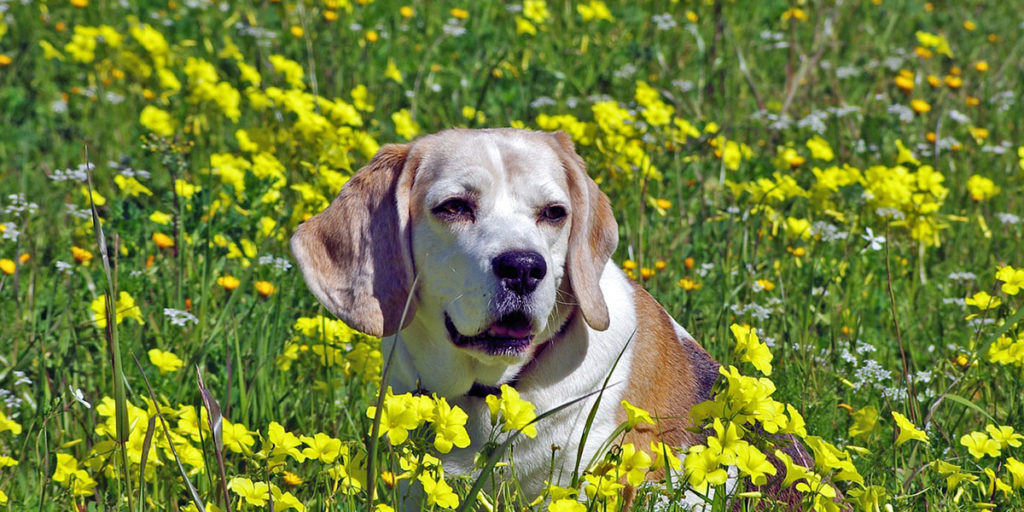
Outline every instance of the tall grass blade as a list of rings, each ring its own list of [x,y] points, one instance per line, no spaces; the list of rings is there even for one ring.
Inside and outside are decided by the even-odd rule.
[[[168,444],[179,470],[179,473],[189,492],[189,496],[198,511],[199,512],[206,512],[205,506],[196,489],[189,478],[183,466],[175,448],[166,422],[157,406],[156,412],[157,416],[160,420],[161,426]],[[133,358],[139,371],[143,378],[147,388],[151,400],[156,404],[157,398],[146,375],[143,370],[137,357],[133,354]]]
[[[205,386],[201,373],[197,366],[196,371],[198,383],[203,403],[208,413],[208,421],[213,439],[214,450],[218,465],[218,468],[221,479],[220,487],[223,492],[223,504],[225,508],[230,509],[230,498],[228,492],[225,466],[223,450],[223,419],[219,405],[213,396]]]
[[[117,276],[117,260],[118,240],[115,233],[114,259],[111,263],[105,236],[93,197],[92,170],[86,172],[92,223],[106,279],[105,310],[108,353],[112,366],[113,389],[115,405],[115,435],[121,456],[122,472],[127,489],[128,509],[133,510],[131,483],[126,445],[130,435],[128,419],[125,385],[116,318]],[[89,168],[88,150],[86,147],[86,163]]]

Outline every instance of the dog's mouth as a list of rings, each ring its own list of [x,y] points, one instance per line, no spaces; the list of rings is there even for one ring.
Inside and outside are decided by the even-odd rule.
[[[524,312],[514,312],[503,316],[482,332],[476,335],[469,336],[459,333],[449,316],[445,313],[445,324],[452,343],[459,347],[477,349],[494,356],[515,356],[524,352],[534,338],[529,318]]]

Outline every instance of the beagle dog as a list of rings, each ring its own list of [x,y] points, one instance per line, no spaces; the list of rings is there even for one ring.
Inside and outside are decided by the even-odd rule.
[[[397,145],[387,145],[347,182],[329,208],[300,225],[290,242],[307,285],[324,306],[356,330],[384,338],[383,354],[394,351],[389,381],[395,393],[421,390],[446,397],[469,413],[468,429],[473,444],[444,458],[445,470],[469,474],[491,427],[484,396],[509,383],[541,413],[580,397],[589,397],[537,423],[538,437],[516,441],[513,467],[522,487],[532,497],[540,494],[548,483],[567,483],[575,466],[587,418],[601,388],[605,390],[581,454],[584,467],[624,418],[623,399],[658,416],[660,426],[633,430],[626,440],[645,448],[655,439],[680,449],[700,440],[690,428],[690,407],[708,398],[719,364],[642,288],[628,278],[610,259],[618,241],[618,230],[608,198],[586,173],[584,163],[567,134],[508,129],[452,129]]]

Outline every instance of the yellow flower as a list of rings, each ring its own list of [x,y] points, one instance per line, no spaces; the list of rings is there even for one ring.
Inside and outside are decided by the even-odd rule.
[[[701,283],[695,281],[688,277],[683,277],[678,282],[678,286],[686,291],[691,291],[698,290],[702,287]]]
[[[271,295],[276,292],[276,287],[272,283],[265,281],[256,281],[255,285],[254,285],[257,291],[261,296],[266,297]]]
[[[385,397],[381,414],[379,433],[380,438],[387,435],[389,442],[393,445],[399,445],[408,439],[409,431],[415,429],[422,423],[423,419],[420,414],[414,397],[408,393],[401,395],[392,395],[389,389]],[[373,419],[377,412],[375,405],[367,408],[367,417]]]
[[[576,8],[584,21],[600,20],[613,21],[614,18],[603,0],[591,0],[588,4],[579,3]]]
[[[248,504],[262,507],[266,504],[270,494],[268,485],[263,481],[253,483],[250,479],[241,477],[234,477],[228,483],[227,488],[242,498]]]
[[[983,311],[999,307],[1003,303],[999,297],[992,296],[983,290],[971,296],[966,298],[965,303],[970,306],[974,306]]]
[[[305,436],[301,436],[300,440],[308,446],[302,450],[302,454],[308,459],[317,460],[329,464],[334,462],[342,453],[342,445],[341,440],[333,438],[323,433],[318,432],[313,437]],[[299,483],[302,483],[300,478]]]
[[[755,281],[755,289],[759,288],[768,291],[772,291],[775,287],[774,282],[767,280],[763,279],[759,279]]]
[[[573,498],[560,498],[562,499],[552,500],[548,507],[548,512],[587,512],[587,506]]]
[[[434,397],[434,408],[432,414],[432,422],[435,433],[434,447],[441,453],[449,453],[453,446],[464,448],[470,445],[470,438],[464,426],[469,417],[459,406],[450,406],[444,397]]]
[[[1015,269],[1011,266],[1007,265],[997,270],[996,275],[996,279],[1003,281],[1001,288],[1004,293],[1011,296],[1017,295],[1024,286],[1024,268]]]
[[[501,387],[501,398],[491,394],[485,399],[491,414],[492,421],[496,421],[499,416],[505,419],[502,427],[502,431],[521,430],[523,434],[531,438],[535,437],[537,433],[532,421],[536,418],[535,407],[532,403],[521,399],[518,391],[505,383]]]
[[[292,36],[298,38],[303,36],[304,32],[301,26],[298,25],[294,25],[290,27],[290,32]]]
[[[546,22],[550,15],[545,0],[524,0],[523,5],[523,14],[525,17],[533,22],[540,24]]]
[[[292,473],[288,471],[283,471],[283,479],[286,485],[294,487],[303,484],[303,479],[299,475]]]
[[[13,61],[10,56],[0,53],[0,67],[2,67],[10,65]]]
[[[175,193],[179,196],[185,199],[189,199],[197,192],[201,190],[201,187],[197,185],[193,185],[179,178],[175,180]]]
[[[169,137],[173,135],[175,131],[175,123],[170,113],[152,105],[145,106],[140,114],[139,120],[143,127],[160,136]]]
[[[18,423],[12,419],[9,419],[5,414],[3,410],[0,410],[0,433],[7,431],[11,431],[13,435],[20,435],[22,432],[22,426]]]
[[[403,83],[403,76],[401,72],[398,68],[394,60],[389,58],[384,74],[385,77],[389,78],[399,84]]]
[[[806,219],[791,217],[787,217],[785,223],[786,232],[791,236],[805,240],[809,240],[811,236],[811,224],[810,220]]]
[[[848,429],[848,433],[851,437],[866,436],[873,432],[877,424],[878,416],[878,412],[875,407],[868,405],[852,413],[851,418],[853,422]]]
[[[84,8],[88,6],[89,4],[89,0],[70,0],[70,4],[75,7],[78,8]]]
[[[971,20],[964,20],[963,25],[964,29],[968,31],[972,31],[976,29],[976,23]]]
[[[1000,456],[1001,452],[1000,443],[981,432],[973,432],[963,435],[960,439],[960,444],[968,449],[971,455],[976,459],[980,459],[986,455],[995,458]]]
[[[791,20],[807,21],[808,17],[805,11],[799,8],[794,7],[787,10],[781,15],[781,19],[783,22]]]
[[[892,411],[892,415],[899,429],[899,434],[896,443],[897,447],[912,439],[923,441],[928,445],[929,441],[925,432],[919,429],[907,418],[899,412]]]
[[[414,9],[410,6],[402,6],[399,10],[400,15],[404,18],[408,19],[413,17],[414,13]]]
[[[161,350],[155,348],[148,351],[149,358],[152,364],[157,367],[161,375],[170,372],[175,372],[181,368],[185,363],[177,356],[171,352]]]
[[[452,487],[445,482],[442,475],[439,474],[436,480],[429,473],[423,472],[417,479],[422,485],[427,498],[427,504],[432,506],[435,505],[442,508],[455,509],[459,504],[459,498],[453,491]]]
[[[516,30],[516,35],[522,35],[524,34],[529,35],[536,35],[537,31],[536,27],[528,20],[520,16],[515,16]]]
[[[11,275],[15,273],[16,269],[16,265],[14,261],[10,259],[0,259],[0,271],[6,274]]]
[[[948,57],[952,58],[953,56],[948,42],[944,36],[929,33],[921,31],[917,31],[915,35],[919,44],[924,47],[933,49],[937,52]]]
[[[240,281],[236,278],[230,275],[226,275],[217,278],[216,283],[227,291],[231,291],[235,289],[240,285]]]
[[[1009,447],[1021,447],[1024,436],[1015,432],[1013,426],[998,426],[990,424],[984,427],[993,440],[997,441],[1002,449]]]
[[[695,445],[690,447],[686,457],[683,462],[685,472],[688,476],[688,482],[696,491],[703,492],[711,485],[715,486],[724,484],[728,478],[728,474],[720,459],[721,453],[702,445]]]
[[[155,243],[159,249],[163,249],[171,247],[174,245],[174,240],[169,236],[159,232],[153,234],[152,239]]]
[[[989,68],[988,62],[983,60],[975,63],[974,66],[975,70],[981,73],[982,73],[986,72]]]
[[[910,77],[900,74],[895,77],[894,80],[895,85],[904,92],[907,93],[911,92],[914,88],[914,82],[912,76]]]
[[[729,327],[736,340],[736,345],[734,351],[740,358],[741,361],[750,362],[755,368],[766,376],[770,376],[772,372],[772,368],[771,363],[773,356],[767,345],[759,340],[755,328],[748,325],[740,325],[734,323]]]
[[[131,295],[124,291],[120,291],[118,300],[115,305],[115,323],[120,324],[125,317],[129,318],[141,325],[145,323],[143,319],[141,310]],[[92,301],[90,307],[94,313],[93,320],[94,324],[99,328],[105,328],[107,324],[105,294]]]
[[[928,112],[932,109],[929,103],[921,99],[915,99],[911,101],[911,108],[918,114],[923,114]]]
[[[149,216],[149,220],[155,223],[162,225],[167,225],[171,223],[173,219],[173,215],[160,211],[155,211]]]
[[[107,202],[105,197],[95,190],[90,191],[89,188],[83,185],[80,189],[80,191],[87,203],[90,199],[97,207],[104,206]]]
[[[972,200],[980,202],[991,198],[999,194],[1001,190],[991,179],[980,175],[973,175],[968,178],[967,188]]]
[[[411,114],[408,109],[402,109],[391,114],[391,118],[395,126],[395,132],[400,136],[408,140],[413,139],[420,131],[420,127],[412,118]]]
[[[755,485],[764,485],[767,481],[766,475],[775,475],[777,471],[764,454],[754,446],[744,442],[737,442],[735,449],[735,456],[736,465],[739,469],[742,475],[747,475]]]
[[[827,162],[834,159],[834,153],[827,141],[821,137],[816,135],[806,142],[806,146],[811,152],[813,158]]]
[[[364,35],[365,40],[370,43],[376,43],[380,37],[378,32],[374,30],[368,30]]]
[[[651,417],[648,411],[630,404],[628,401],[622,399],[621,404],[624,408],[627,414],[627,418],[626,425],[630,428],[634,428],[641,423],[656,425],[655,421]]]
[[[469,17],[469,13],[467,10],[460,8],[452,8],[450,11],[451,16],[458,19],[466,19]]]
[[[133,197],[137,197],[140,195],[152,196],[152,191],[140,182],[134,177],[127,177],[119,174],[114,177],[115,183],[122,192]]]
[[[618,470],[619,475],[625,473],[627,482],[636,487],[643,481],[648,469],[651,467],[652,461],[651,456],[642,450],[636,448],[633,443],[627,443],[621,446],[620,459]]]

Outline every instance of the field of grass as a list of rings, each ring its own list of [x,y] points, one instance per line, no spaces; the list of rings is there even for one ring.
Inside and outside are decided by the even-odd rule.
[[[717,485],[729,466],[746,482],[785,476],[811,510],[838,510],[830,497],[837,488],[857,510],[1024,510],[1024,250],[1024,17],[1013,2],[655,0],[651,1],[396,2],[385,0],[214,2],[204,1],[0,0],[0,495],[0,510],[392,510],[410,488],[423,497],[406,508],[576,511],[617,509],[622,485],[667,462],[647,447],[615,446],[577,478],[538,497],[521,495],[512,483],[475,490],[473,477],[442,473],[435,456],[461,442],[459,413],[434,397],[380,396],[381,343],[334,320],[306,289],[286,243],[297,224],[324,208],[343,184],[381,145],[452,127],[515,126],[568,133],[613,204],[622,236],[615,260],[638,280],[732,372],[696,420],[715,435],[693,448],[671,479],[642,487],[633,506],[639,510],[684,510],[679,498]],[[814,470],[780,472],[763,464],[773,442],[749,426],[802,436],[817,456]],[[784,509],[756,491],[729,495],[719,489],[707,509]],[[504,396],[493,448],[532,418],[528,406]]]

